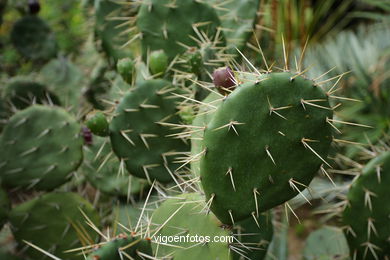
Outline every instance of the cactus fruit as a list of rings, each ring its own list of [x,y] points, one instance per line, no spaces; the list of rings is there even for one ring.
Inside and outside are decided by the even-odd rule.
[[[117,63],[117,71],[121,76],[123,80],[127,83],[131,85],[135,68],[135,63],[133,59],[127,58],[122,58],[124,59],[120,59]]]
[[[91,131],[88,127],[83,126],[81,130],[81,135],[83,138],[84,144],[88,146],[93,144],[93,135]]]
[[[0,230],[7,221],[8,219],[8,213],[10,206],[10,205],[7,193],[0,187]]]
[[[28,0],[28,6],[30,15],[31,14],[37,14],[40,10],[40,5],[39,0]]]
[[[172,255],[175,260],[180,260],[185,259],[189,260],[196,259],[231,259],[228,244],[229,243],[215,242],[194,241],[195,237],[191,241],[181,241],[167,242],[164,246],[164,241],[159,242],[157,239],[162,236],[202,236],[204,239],[207,235],[211,240],[215,236],[228,236],[230,232],[220,227],[222,225],[214,215],[202,212],[205,208],[202,195],[195,193],[181,195],[167,199],[159,208],[154,211],[151,221],[151,227],[156,230],[154,239],[152,236],[152,240],[157,242],[152,244],[154,251],[158,253],[157,258],[169,255]]]
[[[229,67],[223,67],[225,68],[220,68],[214,71],[213,74],[213,83],[220,93],[224,94],[228,94],[235,88],[231,88],[236,85],[235,82],[234,75],[232,71]]]
[[[150,70],[153,75],[160,75],[160,76],[164,74],[168,66],[168,58],[167,56],[163,50],[158,50],[151,52],[151,53],[149,57],[149,66]]]
[[[90,223],[98,227],[99,225],[99,217],[93,208],[91,204],[77,194],[68,192],[66,193],[48,193],[21,204],[12,209],[10,216],[11,229],[20,247],[25,247],[23,241],[27,241],[44,250],[59,257],[64,260],[80,260],[85,258],[81,255],[63,252],[67,250],[79,247],[83,244],[86,245],[97,243],[98,234],[89,227],[86,218],[83,213],[88,217]],[[32,259],[48,259],[42,253],[30,247],[23,252]]]
[[[312,81],[295,74],[287,72],[264,74],[256,83],[248,82],[239,86],[222,102],[205,130],[203,143],[204,147],[201,163],[201,180],[207,199],[211,201],[211,210],[223,223],[230,224],[248,217],[257,215],[292,198],[309,184],[327,156],[332,138],[331,127],[327,119],[332,120],[333,112],[330,107],[326,93]]]
[[[390,152],[388,151],[371,160],[363,170],[362,174],[354,181],[348,193],[348,202],[343,214],[343,223],[347,226],[345,232],[350,249],[351,258],[358,260],[381,259],[386,259],[390,258],[390,246],[389,242],[390,232],[389,218],[390,212],[390,204],[384,202],[388,197],[388,188],[390,184]]]
[[[162,49],[168,57],[168,61],[172,61],[178,54],[183,54],[186,50],[185,46],[195,46],[198,44],[193,40],[200,37],[199,31],[207,32],[210,39],[217,34],[217,29],[220,25],[219,19],[213,8],[206,4],[195,0],[183,0],[179,1],[165,0],[150,0],[142,3],[137,16],[137,25],[138,29],[142,35],[142,49],[145,60],[148,52]]]
[[[54,35],[49,27],[43,20],[36,16],[25,16],[19,20],[15,23],[11,33],[11,39],[12,43],[20,54],[25,57],[32,60],[48,60],[52,58],[56,55],[57,51],[57,44]]]
[[[187,146],[182,140],[171,138],[167,138],[167,135],[176,133],[166,126],[166,124],[179,124],[180,117],[177,114],[176,101],[174,97],[171,93],[179,90],[173,87],[171,83],[164,80],[148,80],[139,84],[128,93],[124,97],[117,107],[114,115],[110,123],[110,137],[113,151],[126,166],[130,174],[141,178],[145,178],[152,182],[155,179],[165,183],[173,180],[171,175],[177,168],[173,157],[183,152],[187,152]]]
[[[74,171],[78,168],[82,160],[82,139],[80,136],[80,126],[72,116],[67,113],[64,109],[56,107],[47,107],[39,105],[35,105],[18,112],[12,116],[3,131],[3,134],[0,140],[0,173],[4,186],[12,188],[33,188],[39,190],[51,190],[66,182]]]
[[[93,143],[89,146],[84,147],[84,163],[82,169],[86,174],[88,181],[96,188],[102,192],[113,195],[119,196],[128,197],[132,194],[138,194],[146,185],[145,181],[130,175],[124,172],[124,165],[121,165],[118,159],[113,155],[109,140],[99,137],[95,137]]]
[[[87,116],[86,126],[90,129],[93,134],[100,136],[108,136],[109,132],[109,124],[103,112],[98,111],[94,111],[88,115]]]
[[[90,254],[87,260],[116,260],[131,259],[138,260],[149,259],[144,257],[150,256],[150,260],[153,254],[151,246],[151,241],[146,239],[139,238],[125,235],[120,235],[112,240],[103,244],[101,247],[94,252]]]
[[[10,106],[10,111],[13,108],[19,109],[23,109],[33,104],[51,104],[60,105],[60,102],[57,96],[49,91],[45,86],[39,83],[20,79],[16,79],[7,84],[4,91],[4,98]]]
[[[243,220],[235,224],[233,228],[240,243],[247,247],[240,248],[241,250],[241,254],[236,253],[238,252],[233,252],[233,260],[243,259],[247,259],[260,260],[265,258],[267,251],[269,245],[272,240],[273,234],[273,230],[272,217],[270,212],[266,212],[259,215],[255,222],[252,218]]]
[[[311,233],[308,237],[306,241],[303,253],[304,260],[322,260],[330,259],[345,260],[349,259],[349,250],[347,242],[342,230],[334,227],[325,226]]]

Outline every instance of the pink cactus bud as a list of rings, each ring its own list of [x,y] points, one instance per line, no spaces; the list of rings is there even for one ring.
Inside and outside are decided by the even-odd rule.
[[[83,128],[82,126],[82,131],[81,133],[83,137],[84,141],[85,144],[88,145],[92,145],[93,141],[93,138],[92,133],[89,128],[84,126]]]
[[[221,87],[229,89],[231,87],[235,85],[234,81],[234,76],[232,70],[228,67],[220,68],[214,71],[213,74],[213,82],[216,87]]]

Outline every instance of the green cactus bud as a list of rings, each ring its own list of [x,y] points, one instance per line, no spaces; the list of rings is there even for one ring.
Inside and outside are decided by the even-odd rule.
[[[132,84],[132,81],[135,68],[135,64],[133,60],[129,58],[123,58],[117,62],[117,71],[121,76],[126,83],[131,84]]]
[[[158,50],[152,52],[149,57],[149,67],[152,74],[157,74],[161,76],[164,74],[168,66],[168,58],[164,51],[162,50]]]
[[[90,129],[93,134],[100,136],[108,136],[109,134],[109,124],[104,113],[100,111],[95,111],[97,112],[93,112],[87,116],[86,126]]]

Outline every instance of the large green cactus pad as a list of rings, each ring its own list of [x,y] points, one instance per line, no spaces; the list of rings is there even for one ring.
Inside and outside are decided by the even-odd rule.
[[[12,231],[20,247],[24,247],[23,239],[57,256],[64,260],[80,260],[85,258],[75,253],[65,253],[64,251],[80,247],[82,246],[81,239],[84,243],[93,244],[97,242],[98,234],[89,227],[86,222],[88,220],[83,216],[82,211],[91,220],[93,224],[99,227],[99,217],[93,208],[91,204],[77,194],[68,192],[70,193],[49,193],[16,206],[10,213],[10,220],[12,227]],[[23,252],[32,259],[41,260],[50,258],[33,248],[29,247]]]
[[[231,223],[267,210],[292,198],[310,182],[326,158],[332,139],[331,127],[327,120],[332,118],[332,114],[326,94],[310,80],[286,72],[266,74],[256,83],[249,82],[238,86],[234,92],[228,96],[219,107],[204,133],[204,154],[201,160],[201,181],[208,200],[212,199],[211,209],[222,222]]]
[[[389,242],[390,232],[389,218],[390,214],[390,205],[387,201],[389,192],[388,188],[390,184],[390,152],[385,152],[368,163],[361,174],[352,185],[348,193],[348,203],[343,213],[343,221],[348,227],[344,230],[349,244],[351,257],[357,260],[385,259],[390,257],[390,246]]]
[[[211,38],[217,33],[217,29],[220,24],[219,19],[214,9],[208,5],[194,0],[183,0],[179,1],[165,0],[152,0],[148,1],[143,1],[137,16],[137,26],[142,35],[142,45],[144,57],[150,51],[162,49],[167,55],[170,61],[177,55],[184,52],[187,49],[178,43],[181,43],[188,46],[196,46],[197,44],[191,37],[199,38],[193,28],[194,25],[204,23],[204,26],[199,26],[198,31],[204,31]]]
[[[82,139],[80,136],[80,126],[73,117],[61,108],[55,107],[47,107],[38,105],[34,105],[15,114],[9,121],[4,129],[2,137],[0,141],[0,175],[5,186],[13,188],[17,187],[24,188],[32,188],[40,190],[50,190],[62,184],[68,180],[71,173],[77,169],[82,160]]]
[[[180,119],[177,114],[176,103],[177,101],[171,93],[179,90],[171,86],[171,83],[163,80],[148,80],[139,84],[128,93],[124,97],[116,109],[115,114],[110,124],[110,137],[113,150],[118,157],[123,160],[130,174],[152,181],[156,179],[162,182],[168,182],[173,180],[171,174],[180,166],[174,160],[178,153],[187,151],[187,146],[182,140],[167,137],[167,135],[176,133],[162,123],[169,123],[178,124]]]

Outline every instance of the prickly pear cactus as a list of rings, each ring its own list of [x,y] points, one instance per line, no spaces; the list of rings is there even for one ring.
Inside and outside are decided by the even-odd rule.
[[[354,181],[348,193],[348,203],[343,213],[343,221],[346,226],[345,233],[349,244],[351,257],[358,260],[381,259],[386,259],[390,257],[390,246],[389,242],[390,230],[389,219],[390,211],[390,207],[389,203],[384,203],[388,197],[388,188],[390,184],[390,152],[386,152],[371,160],[363,170],[362,174]]]
[[[196,193],[189,193],[170,198],[163,203],[152,215],[151,224],[155,231],[154,243],[152,245],[155,252],[158,246],[158,253],[157,257],[172,255],[175,260],[181,260],[185,259],[189,260],[204,259],[231,259],[229,251],[228,243],[224,242],[212,242],[208,243],[203,241],[195,241],[195,238],[188,242],[184,241],[171,241],[164,243],[165,241],[158,241],[158,236],[162,237],[167,236],[187,236],[191,237],[200,236],[207,237],[212,240],[214,236],[229,236],[229,231],[219,227],[222,225],[214,215],[205,213],[205,204],[201,195]]]
[[[251,35],[253,34],[253,26],[256,20],[257,14],[259,7],[261,1],[255,0],[233,0],[229,1],[223,0],[209,0],[210,5],[220,6],[216,10],[221,22],[222,27],[224,28],[223,32],[227,41],[227,46],[230,51],[235,52],[235,48],[242,49],[244,48]]]
[[[132,259],[137,260],[148,259],[144,257],[150,257],[149,259],[153,258],[153,254],[150,240],[144,239],[140,237],[136,237],[124,235],[120,235],[112,240],[103,244],[100,248],[95,251],[96,252],[91,253],[87,260],[113,260]]]
[[[129,84],[132,84],[133,76],[135,68],[135,63],[133,59],[129,58],[123,58],[117,62],[117,71],[121,76],[124,81]]]
[[[104,51],[111,64],[114,65],[119,59],[129,57],[131,54],[131,48],[128,46],[122,46],[129,41],[129,33],[126,33],[127,27],[122,25],[124,21],[121,19],[114,19],[118,17],[128,17],[134,15],[136,8],[132,4],[127,5],[120,2],[121,1],[101,0],[94,0],[95,14],[95,38],[100,49]]]
[[[201,181],[208,201],[211,200],[211,210],[222,222],[230,224],[265,211],[290,199],[309,184],[320,167],[325,162],[332,138],[331,127],[327,120],[332,118],[333,113],[329,104],[327,95],[312,81],[295,74],[287,72],[262,75],[257,83],[249,82],[240,85],[228,96],[223,101],[205,130],[203,143],[204,147],[201,162]]]
[[[0,230],[7,221],[8,219],[8,213],[10,206],[10,205],[7,193],[0,187]]]
[[[14,108],[19,109],[23,109],[35,103],[38,104],[51,104],[60,105],[60,102],[57,96],[51,92],[43,85],[39,83],[31,81],[19,79],[16,79],[7,84],[4,91],[4,98],[11,108],[10,109]]]
[[[77,66],[68,59],[63,57],[59,57],[58,59],[53,59],[44,66],[40,71],[39,77],[41,82],[45,82],[49,90],[56,94],[60,101],[62,106],[73,112],[75,114],[77,114],[81,101],[83,92],[82,88],[85,84],[84,82],[85,78],[81,68]]]
[[[167,68],[169,64],[168,63],[168,58],[164,51],[162,50],[158,50],[151,52],[151,53],[149,57],[149,67],[152,74],[161,76],[162,75],[163,75]]]
[[[82,161],[82,139],[80,136],[81,127],[72,116],[67,113],[64,109],[56,107],[47,107],[39,105],[35,105],[16,113],[9,121],[4,129],[3,134],[0,140],[0,173],[4,186],[12,188],[33,188],[39,190],[51,190],[64,183],[72,176],[72,172],[76,170]]]
[[[105,138],[98,137],[94,137],[93,144],[84,147],[84,161],[82,169],[86,174],[88,181],[97,189],[105,193],[118,196],[128,197],[129,198],[131,194],[137,194],[147,185],[145,180],[132,176],[125,172],[124,165],[121,165],[117,157],[113,154],[109,140]]]
[[[197,44],[191,37],[199,39],[200,35],[199,31],[203,31],[211,38],[217,33],[217,29],[220,25],[219,19],[215,11],[211,6],[196,0],[183,0],[179,1],[167,0],[152,0],[148,1],[143,1],[137,16],[137,25],[138,29],[142,35],[142,49],[145,60],[148,52],[161,49],[166,53],[170,62],[176,55],[183,53],[187,49],[182,46],[196,46]]]
[[[233,227],[236,236],[239,241],[243,246],[240,251],[233,252],[233,260],[244,259],[255,259],[260,260],[265,258],[267,251],[269,245],[272,240],[273,234],[273,230],[272,217],[270,212],[266,212],[259,215],[259,217],[255,219],[251,218],[246,219],[237,223]]]
[[[109,124],[103,112],[99,111],[94,111],[87,115],[87,117],[86,126],[90,129],[93,134],[100,136],[108,136],[109,132]]]
[[[80,260],[85,258],[81,255],[73,253],[66,253],[64,251],[96,243],[98,234],[87,225],[87,220],[82,212],[88,217],[91,223],[99,227],[99,216],[94,210],[91,204],[77,194],[68,192],[66,193],[49,193],[21,204],[12,209],[10,216],[10,220],[12,231],[21,248],[26,246],[23,241],[27,241],[44,250],[57,256],[64,260]],[[39,251],[31,247],[29,247],[23,252],[32,259],[49,259]]]
[[[12,30],[11,35],[11,40],[14,46],[21,55],[29,59],[34,60],[48,60],[56,55],[57,51],[57,44],[54,35],[51,30],[49,26],[41,19],[36,16],[30,15],[22,18],[16,22]]]
[[[191,124],[197,127],[206,127],[213,117],[215,111],[222,101],[223,99],[221,96],[214,92],[212,92],[202,101],[203,105],[200,105],[198,112],[195,118]],[[192,134],[191,143],[191,153],[194,158],[199,154],[201,154],[203,149],[204,149],[203,144],[204,131],[196,131]],[[195,176],[200,177],[200,160],[196,160],[191,162],[191,171]]]
[[[305,245],[303,252],[304,260],[309,260],[334,259],[345,260],[349,259],[349,250],[347,242],[342,230],[335,227],[326,226],[311,233],[307,239]]]
[[[187,146],[182,140],[167,137],[167,135],[176,133],[166,126],[166,125],[179,123],[180,117],[177,115],[176,100],[172,93],[178,90],[171,83],[164,80],[148,80],[139,84],[123,97],[115,112],[110,124],[110,137],[113,150],[115,154],[119,157],[121,162],[125,164],[128,171],[132,175],[152,181],[156,179],[162,182],[168,182],[172,181],[172,175],[179,165],[174,160],[175,156],[187,150]]]

